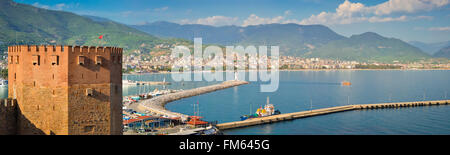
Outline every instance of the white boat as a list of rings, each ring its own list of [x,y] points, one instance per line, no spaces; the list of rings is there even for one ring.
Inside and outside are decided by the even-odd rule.
[[[137,85],[137,83],[136,82],[131,80],[127,80],[127,75],[126,77],[125,75],[126,79],[124,80],[122,80],[122,85]]]
[[[0,87],[7,87],[8,85],[8,80],[0,79]]]

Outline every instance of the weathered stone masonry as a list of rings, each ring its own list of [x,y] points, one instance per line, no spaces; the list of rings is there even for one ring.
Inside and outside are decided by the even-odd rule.
[[[8,79],[9,83],[8,90],[8,97],[17,100],[17,121],[16,134],[73,134],[77,135],[81,134],[122,134],[122,108],[121,104],[122,98],[122,74],[121,70],[122,60],[122,49],[113,47],[61,46],[37,46],[22,45],[8,47]]]

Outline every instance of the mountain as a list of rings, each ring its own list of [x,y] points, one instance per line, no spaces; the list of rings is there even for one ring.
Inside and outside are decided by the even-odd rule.
[[[0,45],[0,51],[6,50],[6,46],[14,44],[62,44],[75,45],[98,46],[118,46],[123,48],[127,51],[138,49],[148,50],[154,46],[152,45],[164,43],[171,44],[180,40],[163,40],[156,37],[122,24],[98,17],[87,17],[68,12],[43,9],[29,5],[17,3],[10,0],[0,0],[0,41],[4,43]],[[97,38],[103,34],[103,39]]]
[[[437,52],[441,49],[445,47],[450,46],[450,41],[442,42],[430,43],[426,43],[418,41],[410,41],[408,43],[416,47],[417,47],[423,51],[431,55],[435,54]]]
[[[448,47],[445,47],[440,50],[433,55],[435,57],[439,57],[446,58],[450,59],[450,46],[446,46]]]
[[[159,21],[160,22],[149,23],[141,25],[134,25],[130,26],[137,29],[159,37],[180,38],[192,40],[195,37],[200,37],[203,39],[203,43],[209,44],[232,45],[253,45],[257,46],[264,45],[276,45],[280,46],[280,55],[292,55],[299,56],[317,47],[327,43],[333,40],[343,39],[344,37],[336,33],[327,27],[322,25],[308,25],[286,24],[271,24],[251,26],[244,27],[238,26],[222,26],[218,27],[205,25],[191,24],[182,25],[174,23]]]
[[[381,62],[392,62],[396,60],[404,62],[407,61],[416,61],[426,59],[431,57],[419,49],[409,44],[398,39],[392,38],[388,38],[384,37],[372,32],[368,32],[358,35],[354,35],[349,38],[338,40],[332,41],[327,44],[312,51],[306,54],[307,57],[317,57],[338,59],[345,60],[351,60],[368,61],[373,60]]]

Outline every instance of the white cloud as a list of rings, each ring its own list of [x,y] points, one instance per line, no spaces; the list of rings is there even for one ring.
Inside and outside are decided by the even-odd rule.
[[[66,4],[62,3],[58,4],[55,5],[56,10],[61,10],[67,6]]]
[[[37,2],[36,2],[32,4],[33,6],[46,9],[49,9],[51,7],[48,5],[44,5]]]
[[[413,18],[409,18],[404,15],[397,17],[385,17],[393,13],[412,13],[420,11],[427,11],[444,6],[449,4],[449,0],[390,0],[386,2],[373,6],[369,7],[361,3],[353,3],[348,0],[346,0],[341,4],[339,5],[335,12],[322,12],[316,15],[312,15],[308,18],[304,19],[299,23],[304,24],[325,24],[329,25],[336,24],[348,24],[366,21],[369,22],[381,22],[402,21],[406,21],[410,19],[426,19],[430,20],[433,18],[429,16],[420,16]]]
[[[212,17],[201,18],[192,21],[187,19],[184,19],[179,22],[181,24],[195,24],[210,25],[215,26],[232,25],[237,25],[238,23],[238,18],[236,17],[217,16],[216,16],[210,16]]]
[[[282,23],[285,17],[283,16],[279,16],[271,18],[263,18],[258,16],[254,14],[251,14],[245,21],[244,19],[242,26],[257,25],[264,24],[281,23]]]
[[[432,27],[427,30],[431,31],[450,31],[450,26],[446,27]]]
[[[79,3],[73,4],[75,5],[70,4],[70,5],[63,3],[56,4],[52,6],[48,5],[41,4],[37,2],[36,2],[32,4],[33,6],[45,9],[58,10],[62,10],[66,8],[74,7],[78,7],[79,5]]]
[[[164,11],[165,11],[169,9],[169,7],[165,6],[166,7],[156,8],[153,10],[157,12]]]
[[[387,15],[393,13],[400,12],[404,12],[411,13],[419,11],[427,11],[444,6],[449,4],[449,0],[390,0],[386,2],[369,8],[368,9],[372,11],[377,15]]]

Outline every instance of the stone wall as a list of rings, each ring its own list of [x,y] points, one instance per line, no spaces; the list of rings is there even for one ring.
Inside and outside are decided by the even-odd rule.
[[[122,112],[121,108],[122,96],[122,78],[121,65],[122,49],[113,47],[63,46],[42,45],[36,46],[21,45],[8,47],[8,67],[9,71],[8,80],[9,84],[8,91],[9,98],[17,99],[18,106],[17,121],[17,134],[45,134],[49,135],[54,134],[61,135],[74,134],[78,135],[89,134],[122,134]],[[89,96],[86,91],[93,91]]]

